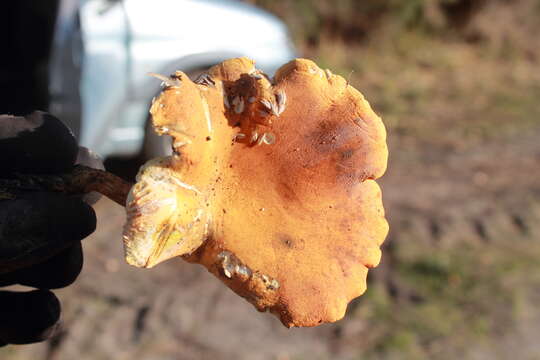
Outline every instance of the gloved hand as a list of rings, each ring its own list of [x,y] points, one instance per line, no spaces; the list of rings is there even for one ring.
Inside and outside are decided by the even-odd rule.
[[[23,344],[41,341],[53,335],[60,322],[60,303],[54,294],[48,290],[68,286],[77,278],[82,268],[83,258],[81,240],[93,232],[97,226],[94,210],[79,197],[56,193],[0,189],[0,286],[19,284],[39,289],[26,292],[0,291],[0,345],[10,344]],[[11,178],[18,174],[55,174],[70,171],[76,161],[79,149],[72,133],[60,120],[46,113],[35,112],[25,117],[19,117],[0,115],[0,178]]]

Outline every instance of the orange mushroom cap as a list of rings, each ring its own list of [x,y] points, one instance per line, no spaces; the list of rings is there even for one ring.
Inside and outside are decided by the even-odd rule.
[[[365,291],[367,271],[379,263],[381,253],[379,248],[388,233],[379,187],[374,180],[383,175],[387,161],[386,135],[384,126],[362,95],[341,77],[322,70],[311,60],[296,59],[278,68],[273,81],[256,69],[252,60],[238,57],[216,65],[194,83],[182,72],[176,72],[150,110],[157,133],[172,135],[174,156],[151,161],[142,167],[127,203],[128,219],[123,234],[128,263],[141,267],[151,267],[172,257],[182,256],[188,261],[202,264],[229,287],[261,311],[268,310],[277,315],[286,326],[312,326],[341,319],[345,313],[348,302]]]

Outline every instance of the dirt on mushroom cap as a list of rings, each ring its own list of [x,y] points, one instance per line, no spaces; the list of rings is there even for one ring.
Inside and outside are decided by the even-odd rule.
[[[184,256],[188,261],[200,263],[237,293],[247,299],[260,311],[268,310],[276,314],[286,326],[311,326],[338,320],[344,316],[348,302],[365,291],[367,271],[378,264],[381,255],[379,248],[388,231],[379,188],[374,180],[384,173],[387,160],[386,134],[383,124],[360,93],[339,76],[322,70],[312,61],[298,58],[281,67],[272,81],[254,67],[254,62],[245,57],[226,61],[210,69],[201,81],[193,82],[179,71],[173,76],[178,82],[168,84],[151,109],[157,133],[173,135],[174,156],[158,161],[171,170],[165,173],[153,163],[144,167],[128,204],[128,221],[124,234],[127,261],[137,266],[150,267],[173,256]],[[166,202],[168,211],[160,211]]]

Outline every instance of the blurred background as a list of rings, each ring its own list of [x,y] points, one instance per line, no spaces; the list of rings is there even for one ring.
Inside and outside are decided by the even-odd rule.
[[[342,76],[365,95],[386,125],[391,156],[387,173],[380,182],[391,230],[385,243],[381,265],[370,272],[368,292],[350,304],[344,320],[310,329],[285,329],[274,316],[258,313],[202,268],[174,259],[148,271],[132,268],[123,263],[121,233],[124,216],[122,208],[104,198],[96,206],[99,230],[83,242],[86,264],[77,284],[58,292],[64,306],[64,331],[46,344],[0,348],[0,359],[399,359],[540,359],[540,126],[540,0],[282,0],[218,1],[158,0],[18,1],[5,2],[10,12],[2,11],[0,26],[17,27],[21,37],[4,39],[0,70],[2,97],[21,107],[10,112],[46,108],[71,125],[82,143],[106,157],[108,168],[130,179],[144,159],[163,153],[168,145],[147,131],[148,105],[159,90],[159,81],[145,76],[148,71],[167,74],[178,68],[194,76],[227,57],[246,55],[256,59],[259,67],[271,74],[280,65],[295,56],[307,57]]]

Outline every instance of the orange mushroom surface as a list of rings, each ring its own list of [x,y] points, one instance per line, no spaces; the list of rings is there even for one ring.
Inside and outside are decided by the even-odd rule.
[[[315,326],[321,323],[337,321],[344,316],[348,302],[365,292],[367,271],[379,263],[381,252],[379,248],[388,233],[379,187],[374,180],[383,175],[387,162],[386,132],[383,124],[360,93],[341,77],[322,70],[311,60],[296,59],[280,67],[272,80],[255,68],[252,59],[235,58],[214,66],[194,82],[179,71],[164,81],[165,88],[150,109],[157,133],[172,135],[174,155],[153,160],[142,167],[127,202],[128,219],[123,232],[127,263],[140,267],[151,267],[172,257],[183,256],[187,261],[201,264],[233,290],[261,311],[269,310],[280,318],[285,326]]]

